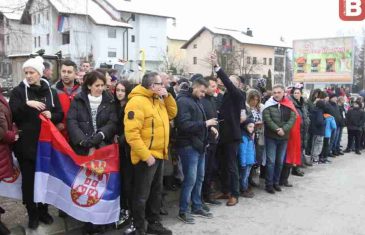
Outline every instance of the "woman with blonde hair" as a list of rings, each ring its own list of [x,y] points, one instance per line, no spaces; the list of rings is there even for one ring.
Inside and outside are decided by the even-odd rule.
[[[264,177],[264,168],[266,161],[266,157],[264,145],[264,129],[262,113],[264,105],[261,102],[262,97],[260,92],[255,89],[248,89],[246,97],[246,107],[248,114],[253,120],[255,124],[255,140],[256,158],[257,166],[260,166],[260,177]],[[252,178],[255,168],[252,168],[250,173],[249,182],[251,186],[258,186],[253,180]]]

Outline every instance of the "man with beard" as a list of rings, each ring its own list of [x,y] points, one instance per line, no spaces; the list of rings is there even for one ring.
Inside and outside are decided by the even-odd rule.
[[[66,123],[67,114],[73,99],[81,90],[80,85],[76,82],[77,74],[77,66],[74,62],[70,60],[62,61],[60,75],[61,73],[61,79],[55,84],[53,88],[56,89],[58,97],[59,98],[64,115],[62,122],[57,125],[58,130],[59,130],[68,142],[68,136],[67,132]]]

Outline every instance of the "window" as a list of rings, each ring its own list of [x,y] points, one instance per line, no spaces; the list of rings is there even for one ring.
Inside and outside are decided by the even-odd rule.
[[[196,65],[197,63],[197,57],[193,57],[193,64]]]
[[[251,64],[251,57],[247,57],[247,64]]]
[[[257,64],[257,57],[253,57],[253,64]]]
[[[195,50],[197,48],[197,44],[194,44],[193,47]]]
[[[7,35],[6,40],[6,44],[9,45],[10,43],[10,37],[11,36]]]
[[[222,38],[222,46],[224,46],[228,43],[227,42],[225,38]]]
[[[38,14],[37,17],[37,23],[40,24],[40,14]]]
[[[131,42],[133,42],[134,44],[135,40],[135,35],[131,35]]]
[[[35,25],[36,25],[36,15],[33,15],[32,18],[32,24]]]
[[[269,65],[272,65],[272,58],[269,58]]]
[[[50,45],[50,35],[48,34],[47,33],[46,38],[47,46]]]
[[[38,38],[38,47],[41,47],[41,42],[40,41],[41,39],[39,35]]]
[[[117,57],[116,49],[110,49],[109,47],[108,52],[108,57],[113,57],[111,58]]]
[[[34,48],[38,47],[37,46],[37,39],[38,38],[34,37]]]
[[[108,31],[108,38],[116,38],[116,29],[114,28],[109,28]]]
[[[275,57],[274,71],[281,72],[285,71],[284,70],[284,57]]]
[[[263,65],[267,65],[267,58],[263,58]]]
[[[67,32],[62,33],[62,43],[63,45],[68,44],[70,44],[70,32],[69,31]]]
[[[47,10],[45,14],[46,16],[46,20],[49,21],[49,12]]]
[[[6,23],[6,26],[9,27],[9,19],[5,19]]]

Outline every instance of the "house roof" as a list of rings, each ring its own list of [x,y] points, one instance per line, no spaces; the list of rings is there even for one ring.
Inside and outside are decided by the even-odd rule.
[[[278,47],[291,48],[291,47],[288,43],[278,40],[270,40],[270,39],[248,36],[245,32],[233,29],[228,29],[213,27],[208,26],[204,26],[191,38],[182,46],[182,49],[186,49],[190,43],[194,41],[202,33],[206,30],[210,31],[212,34],[229,36],[233,38],[239,42],[239,43],[246,44],[260,45],[274,47]]]
[[[12,1],[6,0],[0,0],[0,12],[7,18],[13,20],[20,20],[23,12],[26,6],[26,4],[28,0],[10,0]]]
[[[141,2],[138,0],[133,0],[129,1],[125,0],[105,0],[108,4],[116,10],[119,11],[124,12],[135,13],[145,15],[157,16],[167,18],[176,18],[172,16],[171,16],[165,12],[161,11],[161,7],[152,7],[151,5],[146,5],[146,2]],[[156,6],[157,4],[152,5]]]
[[[56,9],[59,13],[70,14],[85,15],[89,15],[91,19],[95,22],[95,24],[111,26],[119,27],[132,28],[130,24],[114,19],[99,5],[95,1],[91,0],[48,0]]]

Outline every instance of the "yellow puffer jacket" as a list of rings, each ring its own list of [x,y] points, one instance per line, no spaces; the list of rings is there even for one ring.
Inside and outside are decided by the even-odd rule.
[[[175,100],[170,94],[164,99],[160,98],[151,91],[140,85],[134,88],[128,97],[129,99],[125,109],[125,115],[124,119],[125,129],[125,136],[127,141],[131,147],[131,159],[133,164],[137,164],[140,160],[145,161],[151,156],[160,159],[168,159],[168,150],[170,127],[169,122],[177,115],[177,106]]]

